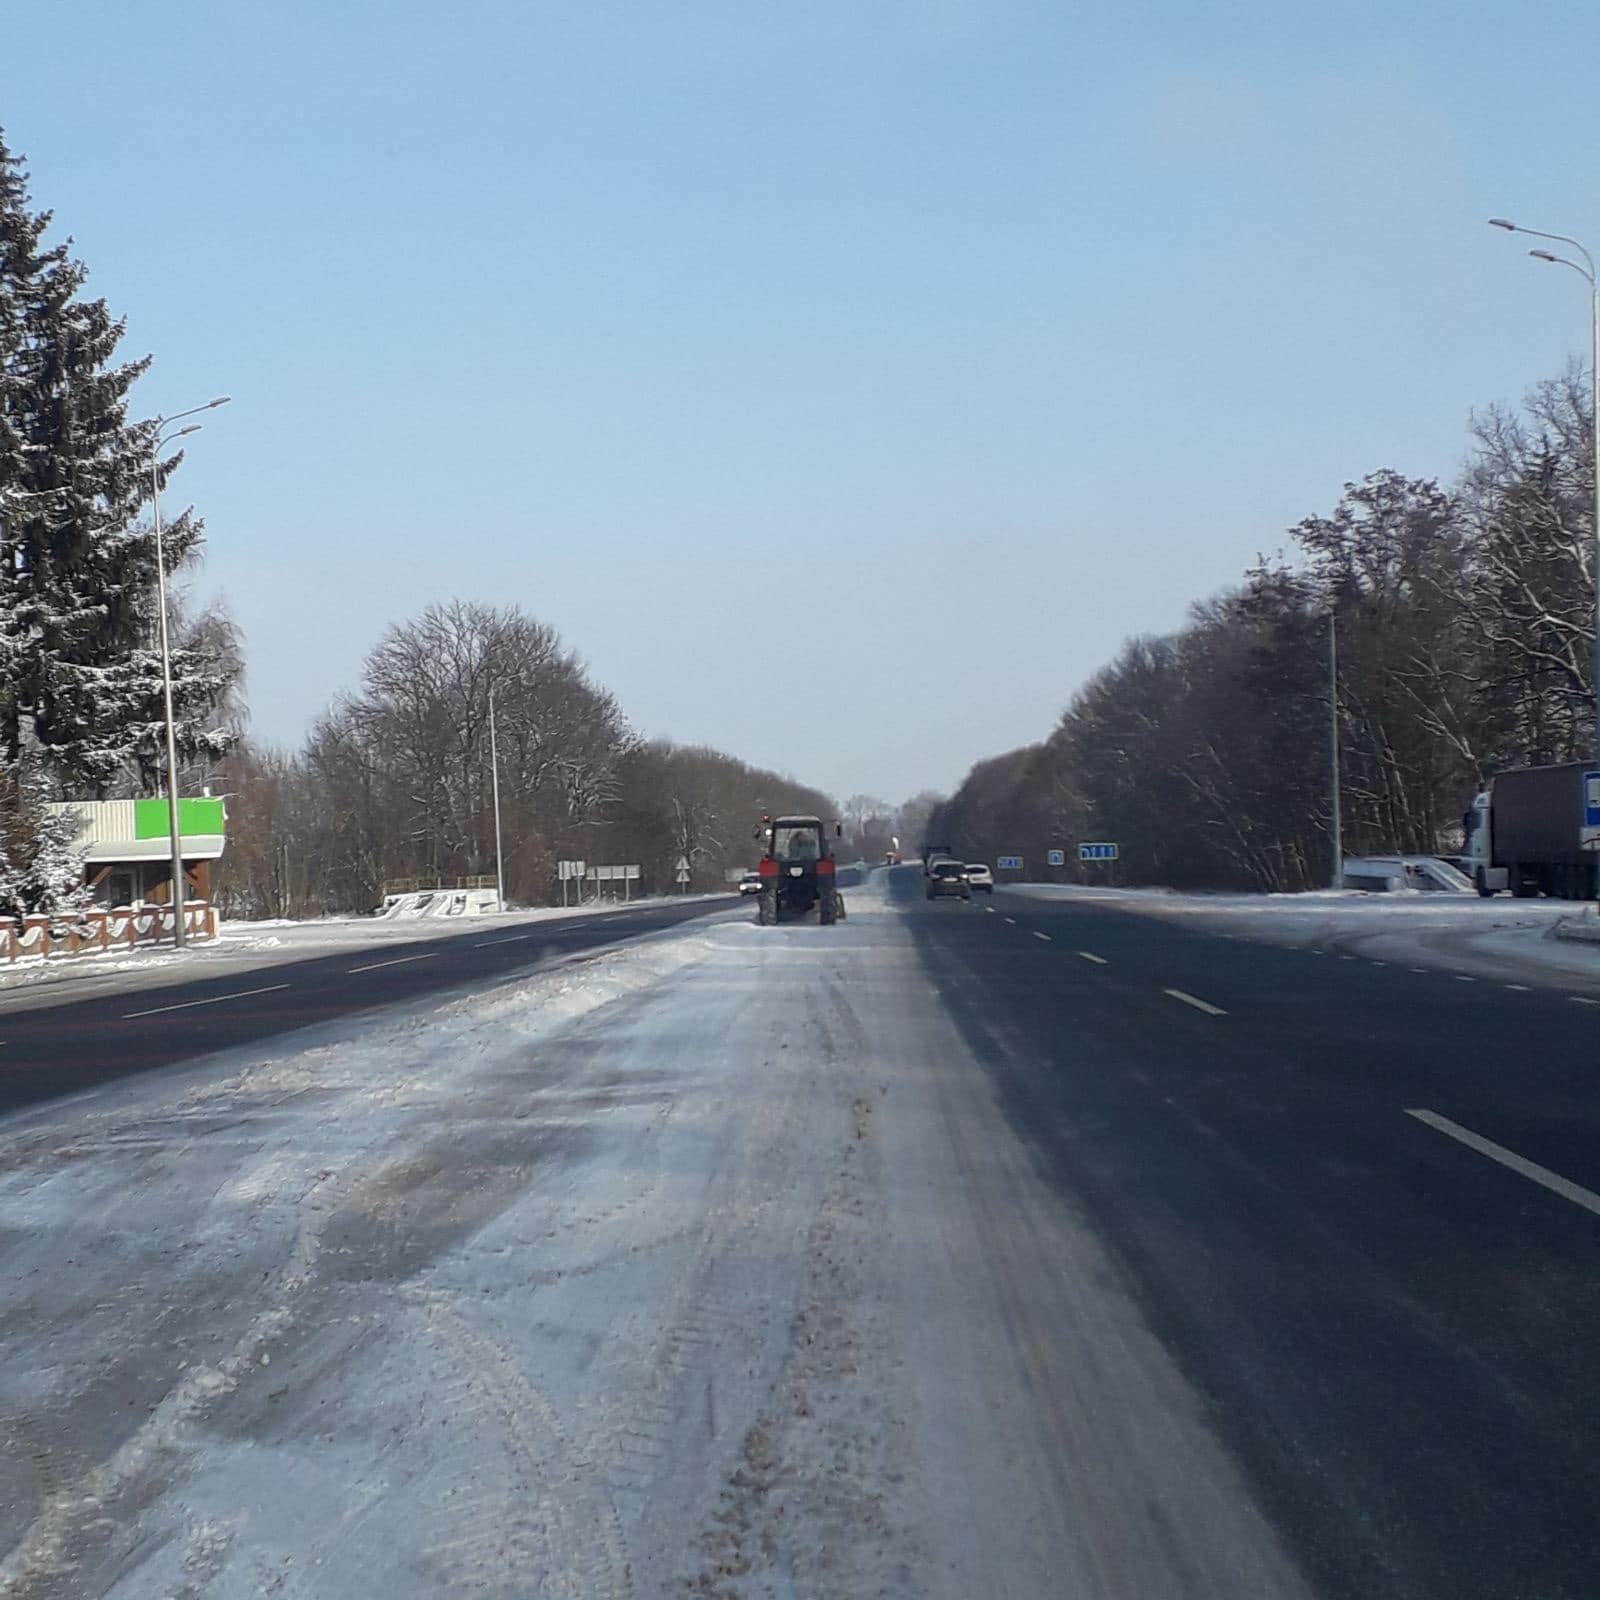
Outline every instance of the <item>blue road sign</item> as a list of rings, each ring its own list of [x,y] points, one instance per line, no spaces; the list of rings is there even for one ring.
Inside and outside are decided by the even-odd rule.
[[[1582,783],[1583,787],[1584,827],[1600,829],[1600,771],[1588,770],[1583,773]]]
[[[1065,864],[1066,855],[1063,849],[1055,848],[1047,851],[1047,864],[1052,867],[1059,867]]]
[[[1014,855],[1002,855],[997,858],[997,866],[999,870],[1014,871],[1021,871],[1023,867],[1023,857]]]
[[[1080,861],[1095,861],[1099,860],[1114,861],[1118,860],[1118,844],[1111,842],[1080,843],[1078,851]]]

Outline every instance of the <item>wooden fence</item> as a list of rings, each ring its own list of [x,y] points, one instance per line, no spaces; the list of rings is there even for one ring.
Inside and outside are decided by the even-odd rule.
[[[56,959],[118,949],[139,949],[174,940],[174,913],[170,906],[146,905],[88,910],[72,921],[40,914],[20,919],[0,916],[0,964],[41,957]],[[186,935],[191,938],[216,938],[218,913],[207,902],[189,901],[184,908]]]

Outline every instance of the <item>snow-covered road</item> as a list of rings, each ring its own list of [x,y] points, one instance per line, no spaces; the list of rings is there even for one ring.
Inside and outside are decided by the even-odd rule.
[[[881,874],[838,928],[757,929],[746,912],[649,939],[591,962],[143,1080],[0,1122],[0,1595],[137,1597],[724,1596],[1297,1596],[1301,1580],[1094,1236],[1036,1167],[927,978],[902,914],[881,899]]]

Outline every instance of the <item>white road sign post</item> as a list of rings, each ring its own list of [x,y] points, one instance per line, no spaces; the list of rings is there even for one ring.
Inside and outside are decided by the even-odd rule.
[[[562,888],[562,906],[566,907],[568,903],[567,884],[569,880],[576,880],[578,884],[578,902],[582,904],[582,881],[585,875],[586,863],[581,860],[560,860],[558,864],[558,875]]]
[[[685,894],[691,879],[691,873],[690,862],[686,856],[679,856],[676,866],[676,882]]]

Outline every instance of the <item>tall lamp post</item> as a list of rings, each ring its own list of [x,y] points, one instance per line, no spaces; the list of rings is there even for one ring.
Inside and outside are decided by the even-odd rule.
[[[202,406],[157,419],[151,436],[150,457],[153,516],[157,558],[159,637],[163,684],[172,893],[175,945],[181,949],[186,943],[184,883],[180,827],[179,778],[176,749],[165,560],[160,507],[160,478],[159,453],[165,446],[182,437],[200,431],[200,424],[192,424],[170,433],[166,431],[170,423],[228,404],[231,397],[222,396]]]
[[[1329,681],[1330,797],[1331,811],[1332,877],[1331,886],[1336,890],[1343,889],[1343,862],[1340,747],[1339,720],[1336,612],[1330,608],[1328,615]]]
[[[1600,277],[1593,257],[1583,244],[1571,237],[1523,227],[1502,218],[1492,218],[1489,225],[1509,232],[1522,234],[1570,246],[1581,259],[1581,263],[1545,249],[1529,250],[1530,256],[1545,263],[1565,265],[1588,282],[1591,314],[1591,414],[1594,488],[1595,546],[1593,564],[1596,605],[1596,623],[1593,642],[1593,665],[1595,705],[1594,758],[1600,763]]]
[[[506,910],[504,890],[503,858],[495,708],[494,689],[492,682],[489,691],[489,725],[495,845],[497,896],[496,912],[502,913]]]

